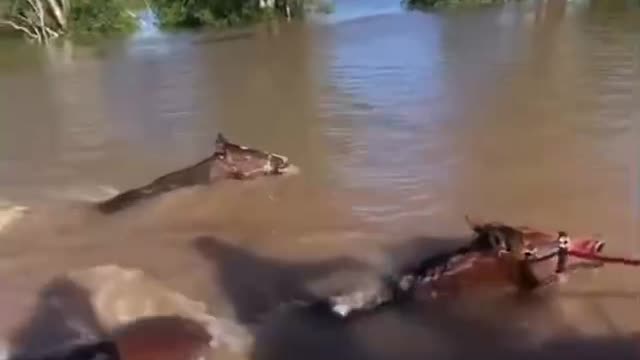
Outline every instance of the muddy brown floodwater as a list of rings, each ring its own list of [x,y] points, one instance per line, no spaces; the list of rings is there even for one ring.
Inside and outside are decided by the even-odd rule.
[[[611,253],[640,253],[639,206],[640,10],[629,1],[523,1],[500,7],[426,13],[402,11],[395,0],[358,1],[338,0],[335,14],[317,21],[266,26],[221,35],[208,32],[159,34],[151,30],[133,38],[87,47],[66,45],[43,49],[7,40],[0,41],[0,192],[4,214],[23,205],[26,215],[4,228],[0,238],[0,333],[7,338],[38,300],[38,291],[57,274],[108,264],[140,270],[187,297],[205,303],[212,314],[237,321],[251,330],[256,342],[243,359],[468,359],[483,353],[494,358],[553,358],[553,353],[581,359],[602,359],[604,354],[632,359],[630,345],[619,338],[640,330],[640,282],[636,269],[614,268],[579,275],[557,293],[521,304],[510,301],[454,309],[420,306],[392,310],[345,325],[303,314],[274,311],[281,301],[346,285],[418,252],[412,239],[430,235],[426,248],[467,233],[463,215],[587,234],[601,233]],[[303,170],[296,176],[181,190],[115,215],[100,215],[89,204],[209,156],[219,130],[236,142],[283,154]]]

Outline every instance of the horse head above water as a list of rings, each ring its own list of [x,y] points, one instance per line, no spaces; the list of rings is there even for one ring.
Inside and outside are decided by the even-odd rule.
[[[297,167],[291,164],[286,156],[240,145],[229,142],[222,133],[219,133],[216,140],[215,147],[214,158],[219,161],[224,162],[225,168],[230,172],[230,176],[243,179],[259,176],[269,176],[295,174],[299,171]]]
[[[513,226],[498,222],[478,222],[466,217],[467,222],[474,233],[472,243],[464,249],[485,252],[508,253],[513,257],[522,260],[532,257],[542,252],[548,252],[558,247],[583,251],[594,251],[599,253],[604,249],[605,243],[590,236],[581,236],[572,239],[566,231],[548,231],[525,226]]]
[[[508,286],[513,287],[520,291],[529,291],[554,282],[560,273],[568,273],[579,269],[600,267],[604,264],[600,260],[568,256],[572,252],[578,252],[588,254],[600,254],[605,247],[605,243],[591,236],[580,236],[573,238],[564,231],[548,231],[526,226],[513,226],[498,222],[482,223],[474,222],[467,219],[474,233],[474,237],[468,249],[476,252],[467,251],[467,259],[475,265],[469,271],[461,271],[456,277],[462,278],[471,271],[478,276],[486,274],[488,278],[494,278]],[[483,285],[481,281],[476,281],[476,285]],[[486,284],[492,284],[491,280]]]
[[[112,213],[128,207],[144,199],[148,199],[177,189],[199,185],[208,185],[223,179],[249,180],[257,178],[298,174],[300,169],[289,161],[287,157],[274,153],[233,143],[226,139],[224,135],[219,133],[216,140],[213,154],[198,163],[162,176],[143,186],[128,190],[98,204],[98,209],[104,213]]]

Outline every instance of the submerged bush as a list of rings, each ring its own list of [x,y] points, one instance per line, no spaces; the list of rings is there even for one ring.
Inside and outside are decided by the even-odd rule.
[[[45,42],[52,38],[65,35],[79,35],[84,38],[99,35],[108,35],[129,33],[137,29],[138,19],[128,8],[135,8],[148,4],[162,27],[196,27],[205,26],[224,27],[254,22],[264,19],[277,17],[296,18],[302,17],[309,12],[331,12],[333,8],[330,0],[0,0],[0,10],[4,10],[4,16],[0,12],[0,27],[22,32],[29,38],[41,42]]]
[[[71,4],[69,14],[69,27],[71,32],[81,35],[95,35],[120,34],[133,32],[137,27],[137,20],[134,14],[127,10],[127,4],[126,0],[71,0]]]
[[[127,0],[10,0],[5,9],[5,13],[0,18],[0,24],[17,31],[21,32],[29,38],[41,42],[45,42],[50,39],[65,35],[76,34],[97,34],[101,35],[130,32],[136,28],[137,20],[127,9]]]
[[[328,1],[320,0],[186,0],[182,1],[170,0],[151,0],[152,8],[161,25],[165,27],[192,27],[209,26],[222,27],[253,22],[266,18],[279,17],[303,17],[309,6],[314,5],[318,7],[323,7],[324,10],[331,9],[331,5]]]
[[[215,25],[217,26],[237,24],[244,20],[249,20],[257,15],[257,0],[187,0],[183,1],[169,0],[152,0],[151,6],[161,25],[167,27],[196,27],[206,25]]]

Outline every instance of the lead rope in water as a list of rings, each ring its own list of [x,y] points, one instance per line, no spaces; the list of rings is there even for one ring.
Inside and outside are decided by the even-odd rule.
[[[619,257],[602,255],[588,251],[570,250],[570,237],[564,232],[559,232],[558,243],[558,248],[556,251],[541,257],[532,257],[527,259],[528,262],[535,263],[545,261],[557,256],[556,274],[563,273],[566,269],[569,257],[573,257],[605,263],[618,264],[630,266],[640,266],[640,259],[635,258]]]
[[[588,251],[571,250],[569,245],[571,241],[566,232],[560,231],[558,234],[558,250],[557,254],[558,258],[558,264],[556,269],[556,273],[564,272],[565,269],[570,256],[576,257],[582,259],[599,261],[606,264],[619,264],[631,266],[640,266],[640,259],[636,259],[619,256],[610,256],[602,255]]]
[[[564,272],[569,256],[590,260],[599,261],[603,263],[615,263],[630,266],[640,266],[640,259],[636,259],[623,257],[617,257],[601,255],[593,252],[573,250],[570,249],[570,238],[566,232],[560,231],[558,239],[558,250],[557,254],[558,258],[556,273]]]
[[[640,259],[635,259],[631,258],[607,256],[592,252],[572,250],[569,247],[570,239],[566,233],[561,231],[559,234],[558,266],[557,273],[563,272],[569,256],[590,260],[598,261],[605,263],[620,264],[630,266],[640,266]]]
[[[579,258],[598,261],[605,263],[615,263],[630,266],[640,266],[640,259],[636,259],[623,257],[619,257],[607,256],[580,251],[572,250],[568,250],[568,255]]]

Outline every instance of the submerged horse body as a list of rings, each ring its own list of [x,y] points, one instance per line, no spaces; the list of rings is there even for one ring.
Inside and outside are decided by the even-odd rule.
[[[604,243],[589,237],[579,237],[571,240],[565,232],[546,232],[523,226],[511,226],[500,223],[477,223],[469,222],[473,231],[473,238],[467,245],[442,253],[428,256],[417,263],[402,268],[397,272],[383,276],[382,285],[374,290],[360,290],[328,298],[323,301],[323,306],[328,306],[334,314],[345,317],[351,314],[374,310],[387,305],[409,300],[429,300],[446,297],[459,297],[464,295],[477,296],[482,293],[530,292],[555,282],[563,275],[579,269],[599,267],[604,264],[599,260],[568,257],[569,252],[577,252],[585,254],[598,254],[604,249]]]
[[[216,140],[214,153],[210,156],[191,166],[164,175],[143,186],[128,190],[98,204],[98,209],[104,213],[112,213],[128,207],[142,200],[158,196],[176,189],[200,185],[208,185],[222,179],[231,179],[246,180],[262,176],[276,176],[296,173],[298,169],[284,156],[232,143],[219,133]]]

